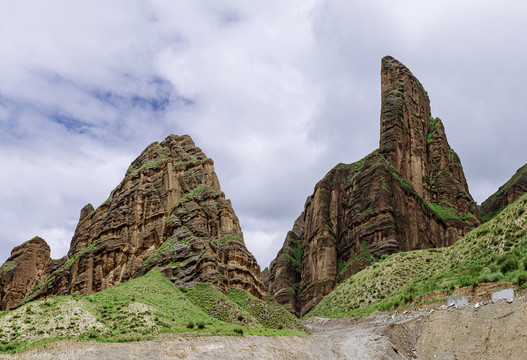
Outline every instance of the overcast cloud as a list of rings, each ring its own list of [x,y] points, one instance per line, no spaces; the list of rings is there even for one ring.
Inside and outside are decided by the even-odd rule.
[[[354,163],[378,147],[380,106],[380,58],[389,54],[403,62],[417,76],[430,95],[433,115],[442,117],[450,144],[461,157],[472,195],[480,204],[527,161],[525,150],[527,54],[526,4],[520,1],[277,1],[50,1],[40,2],[19,0],[0,4],[0,263],[4,262],[13,247],[38,234],[50,244],[54,259],[66,254],[81,208],[89,202],[98,207],[121,180],[131,161],[152,141],[160,141],[170,134],[189,134],[214,162],[220,183],[241,221],[247,246],[264,269],[273,258],[318,180],[338,162]]]

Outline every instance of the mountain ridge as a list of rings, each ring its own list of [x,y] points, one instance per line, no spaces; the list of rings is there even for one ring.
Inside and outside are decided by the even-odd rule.
[[[517,170],[515,174],[493,194],[488,197],[480,206],[481,211],[488,220],[498,214],[502,209],[516,200],[520,196],[527,191],[527,163]]]

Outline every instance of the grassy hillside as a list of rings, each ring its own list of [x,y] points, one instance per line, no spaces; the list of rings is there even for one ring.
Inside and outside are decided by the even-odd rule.
[[[271,329],[289,329],[301,331],[308,331],[306,327],[292,314],[275,302],[265,301],[258,299],[246,291],[232,287],[227,294],[223,294],[221,291],[209,284],[199,284],[189,289],[182,289],[190,300],[208,314],[216,319],[249,327],[253,327]]]
[[[451,246],[446,248],[422,250],[394,254],[381,260],[346,280],[327,296],[306,316],[337,317],[367,315],[376,310],[392,310],[409,302],[417,296],[439,290],[446,290],[451,293],[455,288],[487,282],[509,281],[524,287],[527,279],[527,193],[507,207],[495,218],[475,229]]]
[[[153,270],[144,276],[88,296],[54,296],[27,304],[15,310],[0,313],[0,352],[21,351],[40,343],[62,338],[68,338],[119,342],[146,339],[160,333],[192,332],[235,335],[249,334],[256,335],[305,335],[307,329],[292,315],[275,303],[260,300],[243,290],[233,289],[227,295],[210,285],[199,284],[189,289],[177,288],[159,272]]]

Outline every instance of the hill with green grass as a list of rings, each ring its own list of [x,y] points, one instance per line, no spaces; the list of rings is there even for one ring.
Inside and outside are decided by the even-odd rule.
[[[344,281],[318,304],[306,317],[316,316],[325,317],[340,317],[368,315],[377,310],[392,310],[404,305],[421,295],[444,290],[451,293],[458,288],[482,283],[508,281],[523,287],[527,281],[527,193],[506,208],[491,220],[475,229],[449,247],[404,252],[385,257]]]
[[[144,276],[87,296],[72,295],[64,296],[54,296],[32,302],[13,310],[0,313],[0,352],[21,351],[42,343],[63,338],[67,338],[115,342],[131,341],[149,339],[158,334],[165,333],[193,332],[207,334],[244,335],[307,335],[307,329],[299,320],[275,302],[261,300],[242,289],[232,289],[226,294],[209,284],[198,284],[188,289],[177,287],[155,268]]]

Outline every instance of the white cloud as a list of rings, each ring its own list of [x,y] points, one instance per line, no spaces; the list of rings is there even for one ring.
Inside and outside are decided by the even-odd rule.
[[[262,269],[262,270],[269,265],[271,261],[275,258],[276,252],[270,250],[273,248],[273,244],[279,242],[284,242],[285,236],[282,232],[276,231],[254,230],[250,230],[244,232],[245,243],[250,242],[251,246],[250,251],[254,254],[258,254],[258,261]]]
[[[406,63],[430,93],[434,115],[443,118],[449,140],[462,159],[473,194],[480,202],[526,162],[524,153],[523,82],[527,52],[522,4],[481,1],[476,8],[470,2],[442,1],[390,3],[385,1],[356,2],[342,1],[222,1],[72,2],[56,0],[39,3],[21,0],[0,3],[0,162],[2,166],[0,192],[1,260],[7,257],[10,248],[38,234],[50,243],[55,257],[62,254],[85,202],[98,206],[119,182],[131,160],[151,142],[161,140],[170,133],[188,133],[214,162],[223,188],[240,218],[248,247],[264,268],[278,250],[316,182],[338,162],[355,162],[378,146],[380,100],[379,59],[388,53]]]

